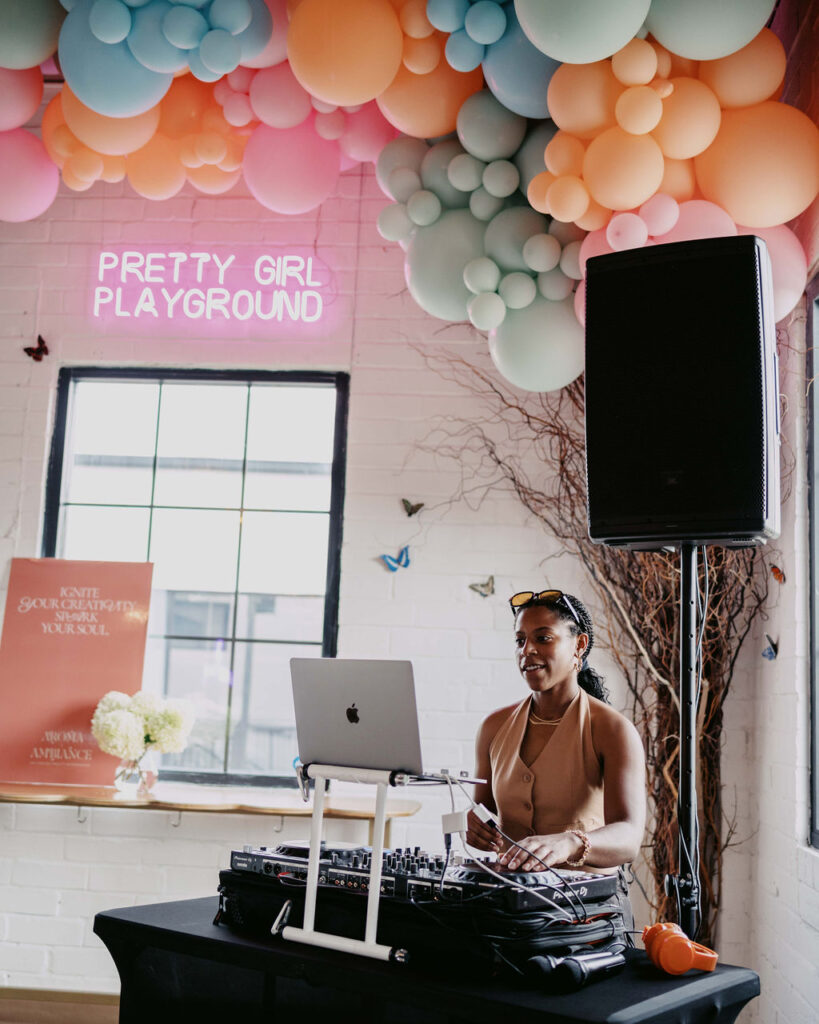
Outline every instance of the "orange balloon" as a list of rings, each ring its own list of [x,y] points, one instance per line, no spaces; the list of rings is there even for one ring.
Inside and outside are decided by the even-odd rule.
[[[125,159],[122,155],[103,156],[103,169],[100,176],[101,180],[110,183],[115,183],[123,180],[126,173],[126,168]]]
[[[420,138],[432,138],[447,134],[455,129],[458,111],[465,100],[482,87],[483,77],[480,67],[465,73],[455,71],[446,60],[441,60],[436,68],[428,74],[417,75],[402,66],[389,87],[377,99],[378,106],[387,121],[405,134]]]
[[[692,199],[696,192],[697,186],[693,159],[683,160],[676,160],[666,157],[664,162],[665,168],[662,180],[658,190],[671,196],[679,203]]]
[[[671,74],[672,60],[670,52],[664,47],[652,38],[651,44],[655,51],[657,59],[657,69],[656,73],[659,77],[666,78]]]
[[[58,92],[47,105],[43,113],[41,124],[41,132],[42,140],[51,161],[61,168],[69,151],[60,142],[60,135],[64,137],[66,144],[73,143],[73,135],[65,124],[65,120],[62,111],[61,97]]]
[[[303,0],[292,14],[288,31],[287,46],[291,69],[302,86],[314,96],[327,102],[345,106],[361,104],[375,98],[389,86],[401,66],[403,35],[396,12],[388,0]]]
[[[784,80],[786,65],[786,55],[783,45],[776,35],[767,28],[763,28],[755,38],[743,48],[723,58],[699,62],[698,78],[712,89],[723,108],[729,108],[749,106],[767,100],[776,94]]]
[[[409,36],[405,37],[402,56],[403,65],[411,72],[415,74],[428,74],[436,68],[442,57],[442,46],[437,33],[422,39],[417,39]]]
[[[530,182],[527,191],[527,198],[529,203],[536,211],[546,214],[550,212],[548,202],[546,198],[547,192],[556,179],[555,175],[548,171],[543,171],[533,177]]]
[[[66,167],[74,176],[82,180],[94,182],[99,179],[103,171],[103,157],[87,146],[81,146],[66,160]]]
[[[602,206],[593,199],[591,199],[586,213],[575,221],[578,227],[586,231],[595,231],[607,225],[611,215],[612,211]]]
[[[585,152],[585,147],[580,140],[564,131],[558,131],[552,138],[545,148],[544,158],[547,169],[554,175],[573,175],[579,177],[582,173],[582,165]]]
[[[73,173],[67,164],[62,171],[62,180],[65,185],[74,191],[86,191],[92,187],[95,182],[91,179],[83,179]]]
[[[615,113],[619,126],[629,133],[637,135],[647,134],[657,126],[663,114],[663,101],[655,90],[647,85],[639,85],[626,88],[618,99],[615,108]]]
[[[207,194],[221,194],[227,191],[237,183],[241,176],[241,168],[231,171],[225,171],[216,166],[210,165],[205,165],[197,168],[187,169],[187,179],[200,191]]]
[[[66,123],[78,139],[91,149],[106,155],[123,155],[140,148],[147,143],[158,128],[160,117],[159,105],[133,117],[110,117],[95,112],[80,101],[66,83],[62,90],[62,107]]]
[[[215,165],[219,164],[227,155],[227,141],[223,135],[213,132],[204,132],[196,136],[195,151],[201,163]]]
[[[773,101],[766,101],[757,105],[723,112],[721,127],[712,145],[695,159],[696,178],[705,198],[721,206],[736,222],[748,227],[769,227],[787,222],[807,208],[819,192],[819,129],[804,113],[789,105]]]
[[[664,169],[663,155],[658,145],[650,135],[632,135],[617,126],[605,131],[591,142],[586,152],[583,167],[583,176],[591,196],[601,205],[613,210],[630,210],[640,205],[656,192],[662,180]]]
[[[719,129],[721,115],[719,101],[715,95],[705,84],[694,78],[678,77],[672,79],[673,91],[663,102],[663,114],[653,134],[664,155],[676,159],[686,159],[697,155],[709,146],[714,139]]]
[[[611,63],[608,59],[587,64],[563,64],[558,67],[551,78],[547,94],[547,102],[551,118],[560,128],[582,139],[589,139],[615,124],[615,105],[622,88],[612,72]]]
[[[159,104],[160,118],[158,129],[166,137],[177,138],[199,131],[203,114],[214,102],[212,85],[198,80],[192,75],[188,74],[173,81],[168,92]]]
[[[587,212],[590,201],[589,191],[581,178],[570,175],[563,175],[556,178],[548,190],[546,199],[551,215],[556,219],[563,222],[572,222],[583,216]]]
[[[634,38],[620,50],[613,54],[611,60],[613,74],[621,84],[628,86],[645,85],[649,83],[657,73],[658,63],[657,53],[653,46],[646,40]]]
[[[407,36],[416,39],[423,39],[428,37],[435,31],[426,14],[426,0],[407,0],[402,5],[398,4],[400,24],[403,31]]]
[[[241,169],[244,150],[246,142],[245,138],[236,137],[226,138],[227,148],[227,152],[225,157],[219,162],[218,166],[221,170],[229,172]]]
[[[186,172],[179,159],[177,142],[161,134],[157,133],[145,146],[126,157],[126,169],[129,182],[135,191],[146,198],[158,200],[169,198],[176,194],[186,182]]]

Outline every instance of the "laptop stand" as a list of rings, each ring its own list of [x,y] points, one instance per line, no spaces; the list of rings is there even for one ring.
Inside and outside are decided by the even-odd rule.
[[[284,939],[387,961],[405,962],[409,957],[406,950],[376,943],[376,935],[379,907],[386,818],[387,786],[407,785],[412,779],[407,773],[314,764],[297,768],[302,795],[307,799],[307,778],[315,781],[303,923],[301,928],[284,924],[289,908],[289,901],[283,908],[271,931]],[[326,784],[329,779],[376,785],[376,802],[364,940],[350,938],[316,930],[314,926],[317,894]]]

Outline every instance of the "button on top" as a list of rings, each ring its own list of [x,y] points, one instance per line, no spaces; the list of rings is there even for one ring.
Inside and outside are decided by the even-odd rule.
[[[524,801],[523,807],[527,810],[531,810],[532,808],[532,804],[528,801]]]
[[[531,774],[527,772],[523,774],[523,781],[527,783],[531,782],[532,778]]]

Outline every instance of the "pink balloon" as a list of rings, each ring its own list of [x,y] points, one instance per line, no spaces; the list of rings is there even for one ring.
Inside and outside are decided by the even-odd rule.
[[[586,262],[588,258],[599,255],[610,253],[613,251],[607,240],[605,227],[589,233],[581,244],[578,257],[580,270],[584,277],[586,272]]]
[[[272,35],[264,49],[254,57],[243,62],[244,66],[258,69],[275,66],[284,61],[287,55],[287,34],[289,21],[287,0],[265,0],[273,21]]]
[[[20,70],[0,68],[0,131],[6,131],[23,126],[37,111],[43,96],[43,74],[38,66]]]
[[[767,245],[771,260],[774,298],[774,318],[776,323],[788,315],[799,302],[807,282],[807,258],[801,243],[792,230],[784,225],[765,228],[736,227],[740,235],[755,235],[764,239]]]
[[[57,166],[51,161],[42,142],[32,134],[20,127],[0,134],[0,220],[16,223],[33,219],[43,213],[55,199],[59,185],[59,174]]]
[[[664,234],[672,229],[677,222],[679,215],[679,203],[671,196],[662,192],[658,192],[644,203],[639,209],[639,214],[647,226],[649,235],[655,236]]]
[[[256,117],[271,127],[281,129],[291,128],[302,123],[312,112],[311,96],[295,78],[287,62],[274,67],[262,69],[256,73],[249,89],[250,102]]]
[[[340,140],[342,152],[357,162],[371,161],[375,163],[383,147],[397,136],[398,132],[383,116],[375,101],[369,101],[356,112],[347,114],[346,129]]]
[[[620,251],[644,246],[648,237],[648,229],[645,221],[635,213],[625,212],[615,214],[611,219],[606,229],[606,239],[613,250]]]
[[[278,130],[262,124],[254,130],[245,148],[243,166],[245,180],[250,191],[261,204],[275,212],[290,214],[304,213],[320,205],[335,189],[340,168],[340,152],[338,143],[320,138],[315,132],[311,120],[293,128]]]
[[[581,280],[576,288],[574,296],[574,311],[579,323],[585,327],[586,319],[586,280]]]
[[[672,229],[661,236],[657,237],[657,241],[663,244],[673,242],[712,237],[732,236],[737,234],[737,228],[731,217],[718,205],[705,200],[690,200],[680,204],[678,220]]]

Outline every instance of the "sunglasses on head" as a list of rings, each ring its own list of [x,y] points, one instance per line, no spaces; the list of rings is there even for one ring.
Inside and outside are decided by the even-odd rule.
[[[526,591],[517,593],[509,599],[510,606],[515,613],[530,604],[537,602],[556,605],[562,605],[571,615],[577,624],[582,628],[582,624],[579,615],[569,599],[562,591],[553,589],[539,592]]]

